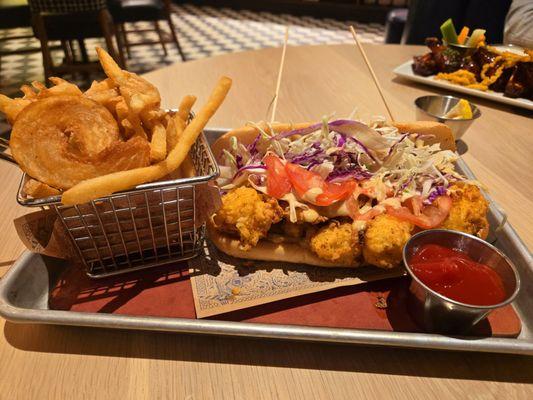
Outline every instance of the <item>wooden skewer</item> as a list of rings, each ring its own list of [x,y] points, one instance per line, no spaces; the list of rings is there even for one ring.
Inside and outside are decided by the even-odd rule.
[[[355,42],[361,53],[368,69],[378,90],[378,91],[385,106],[392,122],[394,122],[394,118],[386,100],[382,89],[370,63],[362,46],[358,38],[355,30],[353,26],[350,26],[350,29]]]
[[[284,42],[282,52],[276,85],[276,89],[272,105],[272,111],[270,121],[272,123],[274,122],[277,108],[277,105],[282,76],[284,64],[287,45],[289,34],[289,28],[287,25],[285,31]]]

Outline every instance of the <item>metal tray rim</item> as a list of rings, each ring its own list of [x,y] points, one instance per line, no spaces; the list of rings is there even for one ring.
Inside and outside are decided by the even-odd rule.
[[[533,356],[533,342],[520,339],[493,338],[453,337],[427,333],[422,336],[418,333],[355,329],[249,323],[214,320],[121,315],[48,310],[27,309],[11,305],[7,296],[10,286],[24,267],[36,254],[26,251],[0,281],[0,316],[11,322],[24,323],[38,323],[107,328],[175,332],[193,334],[210,334],[226,336],[234,336],[321,342],[330,342],[352,344],[403,347],[429,349],[520,354]]]

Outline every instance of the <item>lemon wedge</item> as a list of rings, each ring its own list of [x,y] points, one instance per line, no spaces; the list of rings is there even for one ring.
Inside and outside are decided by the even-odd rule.
[[[468,101],[464,99],[460,99],[458,103],[444,115],[445,118],[460,119],[471,119],[473,116],[472,110]]]

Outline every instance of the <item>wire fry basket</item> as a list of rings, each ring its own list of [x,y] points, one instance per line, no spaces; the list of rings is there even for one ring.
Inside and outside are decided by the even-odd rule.
[[[73,206],[62,205],[60,196],[36,199],[26,197],[22,190],[28,177],[24,174],[18,190],[17,200],[22,206],[51,208],[56,211],[84,265],[88,276],[96,279],[188,259],[197,256],[205,236],[205,224],[199,223],[197,205],[198,185],[205,184],[218,176],[219,169],[204,134],[202,132],[189,152],[198,176],[150,183],[138,186],[131,190],[117,193],[97,199],[87,203]]]

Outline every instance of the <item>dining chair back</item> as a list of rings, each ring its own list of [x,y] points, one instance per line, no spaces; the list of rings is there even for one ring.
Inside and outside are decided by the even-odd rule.
[[[108,51],[117,61],[120,65],[124,64],[120,52],[117,54],[113,41],[114,31],[113,21],[108,9],[106,0],[28,0],[32,17],[32,22],[35,35],[41,42],[44,69],[46,78],[55,75],[80,72],[86,75],[90,72],[100,69],[98,63],[90,62],[85,45],[85,39],[104,37]],[[58,40],[62,42],[65,56],[63,63],[55,66],[48,42]],[[78,42],[79,56],[76,52],[74,41]]]
[[[5,30],[10,30],[20,28],[27,28],[31,27],[30,9],[26,0],[0,0],[0,29]],[[27,29],[20,31],[13,31],[15,34],[10,33],[0,38],[0,71],[3,57],[33,53],[40,51],[40,47],[32,46],[28,42],[24,41],[22,46],[20,40],[23,39],[27,40],[34,37],[33,34],[28,34]]]
[[[131,47],[140,45],[161,44],[164,55],[168,55],[165,43],[174,43],[183,61],[187,60],[186,59],[179,42],[172,17],[172,6],[170,0],[108,0],[109,8],[113,17],[115,24],[119,46],[125,46],[127,57],[131,59]],[[158,41],[148,40],[143,40],[132,43],[128,37],[128,33],[144,33],[146,32],[156,32],[159,40]],[[144,29],[126,30],[126,23],[135,23],[137,22],[149,22],[153,24],[153,29]],[[160,29],[159,21],[166,21],[169,27],[170,33],[170,37]]]

